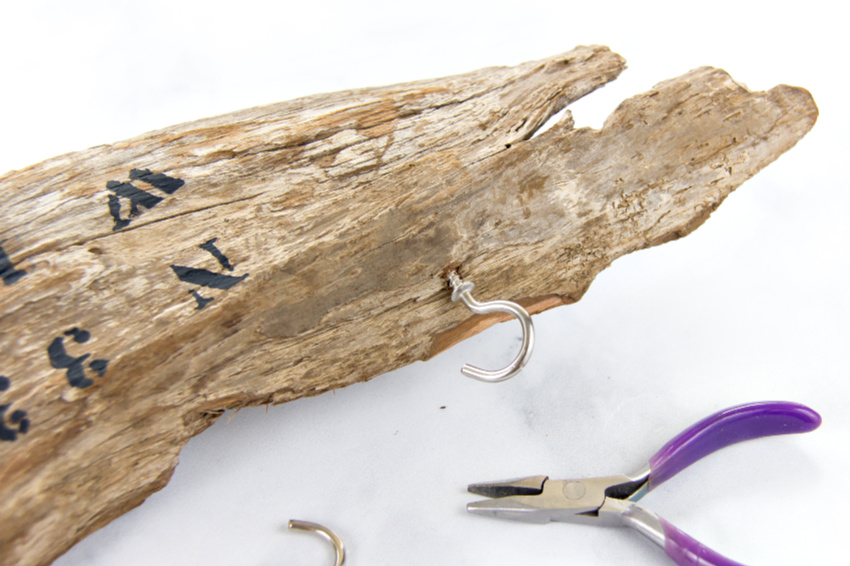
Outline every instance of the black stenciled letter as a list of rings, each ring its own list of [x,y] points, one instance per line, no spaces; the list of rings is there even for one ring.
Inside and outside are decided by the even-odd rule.
[[[141,189],[129,182],[108,181],[106,186],[113,194],[108,195],[108,205],[109,211],[115,223],[113,231],[119,230],[128,226],[133,218],[141,214],[140,207],[150,210],[161,202],[163,198]],[[149,170],[132,169],[129,175],[131,180],[141,181],[169,195],[173,194],[186,183],[181,179],[173,178],[161,173],[153,173]],[[121,198],[130,200],[130,209],[127,219],[121,217]]]
[[[249,274],[237,277],[214,272],[205,269],[174,265],[170,265],[179,280],[192,284],[210,288],[226,290],[247,278]],[[232,271],[233,267],[228,259],[214,244],[218,238],[213,238],[198,246],[203,250],[208,251],[219,263],[225,269]],[[215,299],[201,296],[196,289],[192,294],[197,302],[196,310],[200,310]]]
[[[86,388],[93,384],[93,380],[87,377],[83,363],[89,358],[90,354],[77,357],[70,356],[65,349],[63,337],[56,337],[47,348],[47,353],[52,367],[66,370],[66,376],[70,385],[79,388]],[[90,337],[90,332],[75,327],[63,334],[72,336],[74,341],[80,343],[87,342]],[[108,360],[96,359],[89,363],[89,368],[102,377],[106,371]]]
[[[16,282],[27,273],[25,272],[27,271],[15,269],[8,255],[1,245],[0,246],[0,275],[5,285],[10,285]],[[5,242],[0,242],[1,244]]]
[[[0,441],[13,441],[17,440],[19,434],[27,434],[30,425],[30,421],[27,417],[27,412],[20,410],[13,411],[9,416],[8,420],[14,427],[10,427],[6,425],[6,413],[12,404],[0,404]],[[0,375],[0,391],[5,391],[10,388],[11,383],[9,379],[5,376]]]

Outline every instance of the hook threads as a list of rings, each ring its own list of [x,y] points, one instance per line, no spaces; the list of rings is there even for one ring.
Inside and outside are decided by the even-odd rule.
[[[464,282],[457,272],[453,270],[447,275],[449,284],[453,290],[452,295],[452,301],[454,302],[463,301],[471,310],[472,308],[471,304],[477,304],[470,294],[475,287],[473,283],[469,282]]]

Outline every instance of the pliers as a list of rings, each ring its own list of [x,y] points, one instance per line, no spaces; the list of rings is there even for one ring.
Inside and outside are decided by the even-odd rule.
[[[640,471],[634,474],[579,479],[551,480],[546,476],[536,476],[514,480],[473,484],[468,487],[469,492],[491,498],[468,504],[468,512],[533,523],[546,523],[552,521],[591,524],[603,526],[627,526],[636,530],[660,547],[678,566],[741,566],[706,547],[658,516],[633,503],[650,491],[696,461],[723,447],[746,440],[768,436],[808,432],[818,428],[822,418],[813,410],[800,404],[781,402],[759,402],[732,407],[714,414],[688,428],[663,446]]]

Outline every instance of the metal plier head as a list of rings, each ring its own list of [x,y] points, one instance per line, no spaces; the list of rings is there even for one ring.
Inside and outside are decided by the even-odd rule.
[[[544,475],[505,481],[473,484],[467,488],[472,493],[492,498],[467,505],[468,512],[533,523],[544,523],[552,521],[618,526],[622,524],[621,514],[628,507],[627,502],[636,501],[646,493],[649,477],[649,469],[633,476],[621,475],[576,479],[553,480]]]

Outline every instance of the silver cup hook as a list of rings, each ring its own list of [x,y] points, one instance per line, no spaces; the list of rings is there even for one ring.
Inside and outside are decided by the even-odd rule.
[[[488,314],[496,312],[502,312],[510,314],[518,319],[522,328],[522,344],[519,352],[509,365],[499,370],[486,370],[467,364],[462,367],[461,372],[468,377],[487,382],[499,382],[509,379],[518,373],[527,362],[533,349],[534,341],[534,332],[532,319],[528,312],[520,305],[511,301],[499,300],[484,302],[479,302],[473,298],[471,292],[474,288],[474,284],[470,282],[464,282],[455,270],[448,273],[448,281],[453,290],[452,295],[452,302],[462,301],[474,314]]]

